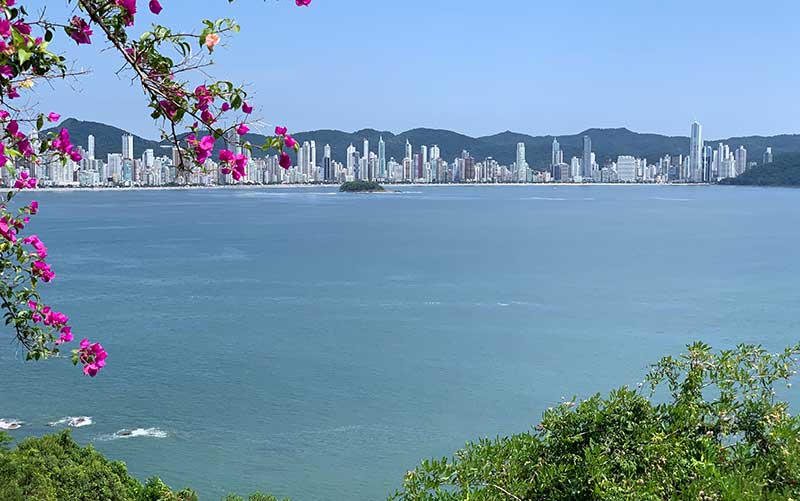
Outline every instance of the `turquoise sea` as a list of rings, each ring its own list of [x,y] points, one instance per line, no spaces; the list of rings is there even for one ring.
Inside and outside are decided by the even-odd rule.
[[[16,418],[27,424],[15,437],[52,432],[49,423],[67,416],[90,416],[93,424],[73,430],[75,438],[125,462],[137,477],[160,476],[173,487],[191,486],[211,501],[228,492],[268,491],[302,501],[385,499],[422,458],[448,455],[468,440],[529,430],[549,405],[640,381],[649,364],[697,339],[722,348],[749,341],[777,349],[798,341],[800,292],[800,190],[785,189],[655,186],[404,187],[399,195],[344,195],[330,188],[104,191],[36,193],[42,211],[31,226],[49,247],[57,280],[42,290],[48,301],[70,315],[76,336],[100,340],[109,352],[108,367],[93,381],[64,360],[27,364],[6,331],[0,337],[0,418]],[[122,429],[138,430],[133,438],[114,435]]]

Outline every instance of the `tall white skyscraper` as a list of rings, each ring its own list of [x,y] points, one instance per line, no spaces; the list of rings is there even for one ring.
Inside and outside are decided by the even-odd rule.
[[[423,165],[427,163],[428,161],[428,149],[426,145],[422,145],[421,148],[421,158]]]
[[[736,176],[743,174],[747,169],[747,151],[744,146],[740,146],[734,153],[735,158],[736,172]]]
[[[127,134],[122,135],[122,155],[123,159],[133,159],[134,151],[134,140],[133,135]]]
[[[309,174],[313,175],[315,170],[317,166],[316,151],[316,143],[312,140],[310,142],[310,146],[309,167]]]
[[[88,157],[91,161],[95,159],[95,138],[91,133],[88,137],[87,151]]]
[[[593,162],[592,143],[591,139],[588,135],[583,137],[583,157],[582,168],[583,170],[582,174],[585,179],[591,179],[592,177]]]
[[[352,143],[348,147],[346,151],[346,166],[348,175],[354,175],[355,171],[356,163],[356,149]]]
[[[517,180],[520,182],[527,182],[527,171],[528,165],[526,159],[526,155],[525,144],[522,142],[518,142],[516,149],[516,158]]]
[[[437,145],[433,145],[430,149],[430,161],[433,162],[441,158],[441,154],[440,149]]]
[[[697,122],[693,122],[691,128],[689,160],[689,170],[688,175],[690,180],[694,182],[698,182],[702,181],[703,173],[703,167],[702,163],[703,153],[703,145],[701,125]]]
[[[379,177],[383,179],[387,179],[389,177],[387,172],[386,163],[386,158],[385,143],[381,135],[378,144],[378,169],[379,171],[376,177]]]
[[[368,139],[364,138],[363,143],[362,158],[364,158],[368,159],[369,157],[369,143]]]
[[[413,159],[413,151],[412,146],[408,140],[406,141],[405,150],[405,159],[409,159],[409,160]]]

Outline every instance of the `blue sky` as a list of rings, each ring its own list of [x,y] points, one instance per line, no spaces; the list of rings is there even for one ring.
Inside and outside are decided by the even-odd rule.
[[[256,97],[258,116],[268,123],[283,122],[293,130],[333,128],[351,131],[367,127],[399,132],[416,127],[446,128],[476,136],[508,130],[532,134],[570,134],[592,127],[626,127],[638,131],[687,136],[691,120],[701,121],[706,137],[800,132],[800,30],[800,3],[794,1],[686,0],[568,0],[543,2],[534,0],[314,0],[310,8],[297,8],[291,0],[238,0],[231,5],[225,0],[163,0],[162,22],[189,29],[206,17],[236,17],[243,29],[216,56],[212,74],[246,84]],[[37,101],[68,116],[107,122],[153,138],[157,130],[143,107],[144,99],[128,78],[115,76],[116,61],[97,47],[77,48],[64,40],[62,47],[93,73],[77,81],[38,90]],[[50,14],[65,15],[70,11],[65,0],[33,0],[31,6],[47,4]],[[139,0],[141,10],[146,10],[146,0]],[[149,22],[149,12],[138,19]]]

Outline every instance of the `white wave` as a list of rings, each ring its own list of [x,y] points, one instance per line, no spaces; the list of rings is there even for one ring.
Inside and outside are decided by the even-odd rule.
[[[98,437],[99,440],[106,441],[131,438],[167,438],[168,433],[158,428],[137,428],[133,429],[123,429],[109,435]]]
[[[507,303],[498,302],[497,305],[503,307],[504,307],[511,306],[509,305],[511,304]]]
[[[0,420],[0,430],[9,431],[16,430],[22,427],[23,422],[15,419],[8,419],[4,418]]]
[[[565,198],[551,197],[525,197],[521,199],[524,200],[532,200],[553,201],[566,201],[569,200]]]
[[[674,201],[687,202],[691,201],[691,199],[679,198],[674,198],[658,197],[654,197],[653,200],[668,201]]]
[[[48,424],[52,427],[62,426],[66,426],[74,428],[78,428],[92,425],[94,420],[89,416],[80,416],[74,417],[72,416],[68,416]]]

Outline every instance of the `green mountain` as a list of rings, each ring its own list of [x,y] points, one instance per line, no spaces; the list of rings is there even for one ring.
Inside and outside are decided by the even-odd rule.
[[[321,158],[323,145],[330,144],[335,161],[344,162],[348,145],[353,144],[360,152],[364,138],[370,142],[370,151],[377,151],[378,138],[383,137],[386,144],[387,157],[399,160],[404,157],[406,140],[410,141],[416,153],[422,144],[439,146],[443,158],[450,161],[464,150],[480,160],[491,156],[505,165],[514,162],[517,142],[525,143],[527,160],[535,168],[541,169],[549,166],[553,136],[534,136],[508,131],[485,137],[472,137],[447,130],[418,128],[398,134],[372,129],[364,129],[350,133],[336,130],[320,130],[295,133],[294,137],[301,142],[315,140],[317,147],[317,156]],[[581,157],[583,136],[588,135],[592,140],[593,149],[600,164],[624,154],[647,158],[652,162],[666,154],[675,155],[688,154],[689,137],[637,133],[624,128],[590,129],[578,134],[557,136],[567,162],[573,156]],[[85,147],[88,134],[94,134],[96,157],[105,158],[108,153],[120,152],[123,129],[100,123],[83,121],[70,118],[58,126],[68,127],[74,142]],[[785,154],[800,153],[800,135],[780,135],[771,137],[753,136],[711,140],[705,143],[714,147],[722,141],[734,149],[741,145],[747,148],[751,159],[759,160],[767,146],[772,146],[776,159]],[[158,151],[166,151],[160,142],[134,136],[134,150],[137,157],[148,147]],[[264,135],[249,134],[244,137],[255,145],[263,142]],[[264,156],[259,150],[253,150],[256,157]],[[219,140],[218,149],[223,146]]]
[[[773,163],[753,168],[747,171],[736,178],[722,180],[720,184],[737,185],[772,186],[800,186],[800,154],[792,153],[776,156]]]

